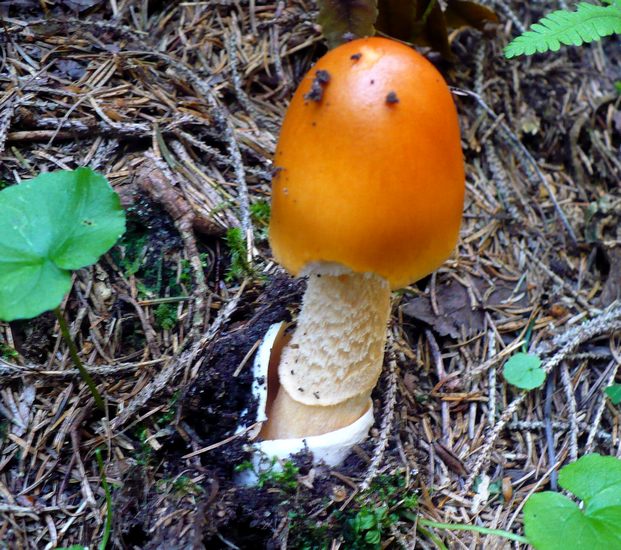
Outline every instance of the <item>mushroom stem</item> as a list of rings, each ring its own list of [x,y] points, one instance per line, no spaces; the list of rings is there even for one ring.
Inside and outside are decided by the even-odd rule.
[[[325,273],[334,269],[318,263],[310,273],[308,283],[296,329],[290,342],[283,350],[279,367],[280,388],[274,401],[267,413],[268,417],[261,434],[264,439],[282,439],[323,434],[347,426],[362,416],[369,406],[369,398],[381,372],[390,306],[390,288],[387,281],[377,275],[354,273],[339,266],[338,274]]]

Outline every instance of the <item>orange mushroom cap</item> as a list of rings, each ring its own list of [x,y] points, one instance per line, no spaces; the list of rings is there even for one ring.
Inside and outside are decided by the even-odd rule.
[[[384,38],[365,38],[341,45],[321,58],[303,79],[292,100],[284,120],[275,158],[276,173],[273,180],[270,242],[276,260],[294,275],[299,275],[307,265],[316,262],[337,262],[356,272],[373,272],[388,280],[392,288],[400,288],[425,276],[441,265],[455,247],[462,215],[465,177],[457,113],[449,89],[439,72],[424,57],[405,45]]]

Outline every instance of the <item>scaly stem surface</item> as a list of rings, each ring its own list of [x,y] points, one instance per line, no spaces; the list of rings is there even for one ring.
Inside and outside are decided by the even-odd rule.
[[[280,389],[268,415],[262,434],[264,439],[279,439],[317,435],[347,426],[359,418],[369,406],[369,398],[381,372],[390,306],[390,290],[387,282],[376,275],[347,272],[339,275],[327,274],[320,269],[310,275],[296,329],[289,344],[284,348],[279,366]]]

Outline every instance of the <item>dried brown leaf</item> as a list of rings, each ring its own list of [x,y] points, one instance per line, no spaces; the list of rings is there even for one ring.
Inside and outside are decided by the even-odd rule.
[[[434,312],[430,296],[423,296],[412,299],[401,307],[405,316],[430,324],[439,335],[458,339],[463,331],[468,337],[476,334],[484,329],[485,309],[509,305],[516,307],[524,307],[529,303],[525,294],[515,297],[515,286],[500,280],[491,285],[485,279],[472,277],[472,283],[478,295],[485,297],[483,303],[473,303],[466,287],[452,279],[438,287],[435,298],[438,306],[438,316]]]
[[[2,400],[0,400],[0,415],[6,417],[11,423],[11,433],[19,437],[23,436],[28,429],[31,418],[32,407],[36,396],[36,390],[34,385],[27,384],[22,387],[22,392],[18,395],[8,390],[2,392]]]
[[[418,45],[430,47],[439,52],[446,60],[455,60],[449,45],[449,29],[458,29],[464,27],[472,27],[481,30],[487,29],[490,23],[494,23],[498,21],[496,14],[491,10],[475,2],[454,0],[449,1],[444,12],[438,0],[379,0],[379,14],[376,27],[383,33],[398,39],[411,42]]]
[[[377,0],[319,0],[319,9],[318,22],[322,28],[324,36],[330,48],[335,47],[344,42],[352,39],[367,36],[375,35],[374,25],[377,17]]]
[[[621,300],[621,246],[606,248],[605,252],[607,261],[609,265],[608,274],[606,281],[603,286],[600,298],[600,303],[602,307],[606,307],[613,303],[616,300]]]
[[[468,472],[462,461],[459,458],[453,451],[444,445],[438,442],[434,442],[433,445],[435,452],[445,465],[453,472],[462,477],[467,477]]]
[[[494,11],[487,7],[475,2],[459,0],[448,0],[445,15],[447,26],[452,29],[458,29],[464,27],[470,27],[475,28],[481,31],[489,31],[491,25],[497,24],[500,20]]]

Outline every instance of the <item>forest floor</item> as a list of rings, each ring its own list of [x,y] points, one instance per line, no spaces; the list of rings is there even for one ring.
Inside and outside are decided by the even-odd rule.
[[[247,434],[235,431],[251,410],[251,356],[271,323],[295,319],[305,282],[291,279],[271,260],[266,235],[273,153],[285,108],[302,76],[326,50],[312,0],[172,2],[129,0],[69,0],[50,2],[19,0],[0,3],[0,179],[10,185],[44,171],[88,166],[105,174],[122,198],[129,222],[123,240],[93,267],[78,271],[63,307],[81,355],[107,401],[107,414],[100,414],[72,364],[51,312],[33,320],[0,324],[0,549],[51,549],[79,544],[95,548],[105,535],[108,510],[112,519],[109,547],[156,549],[207,548],[377,548],[429,548],[441,540],[450,548],[500,548],[507,543],[495,536],[418,527],[416,517],[522,532],[522,508],[530,493],[555,486],[557,469],[590,451],[621,457],[620,415],[603,391],[616,380],[621,355],[621,251],[621,97],[614,84],[621,80],[621,51],[618,39],[530,58],[503,59],[502,46],[555,2],[489,1],[502,20],[493,37],[468,29],[451,34],[454,63],[429,55],[454,88],[467,166],[467,193],[460,242],[454,255],[432,276],[394,295],[386,367],[374,396],[377,422],[367,443],[356,448],[341,468],[314,467],[307,456],[299,456],[282,475],[267,476],[260,489],[236,486],[235,470],[249,459]],[[548,375],[544,387],[526,393],[505,383],[501,368],[513,353],[525,349],[539,356]],[[246,264],[243,239],[229,228],[251,225],[254,238],[252,265]]]

